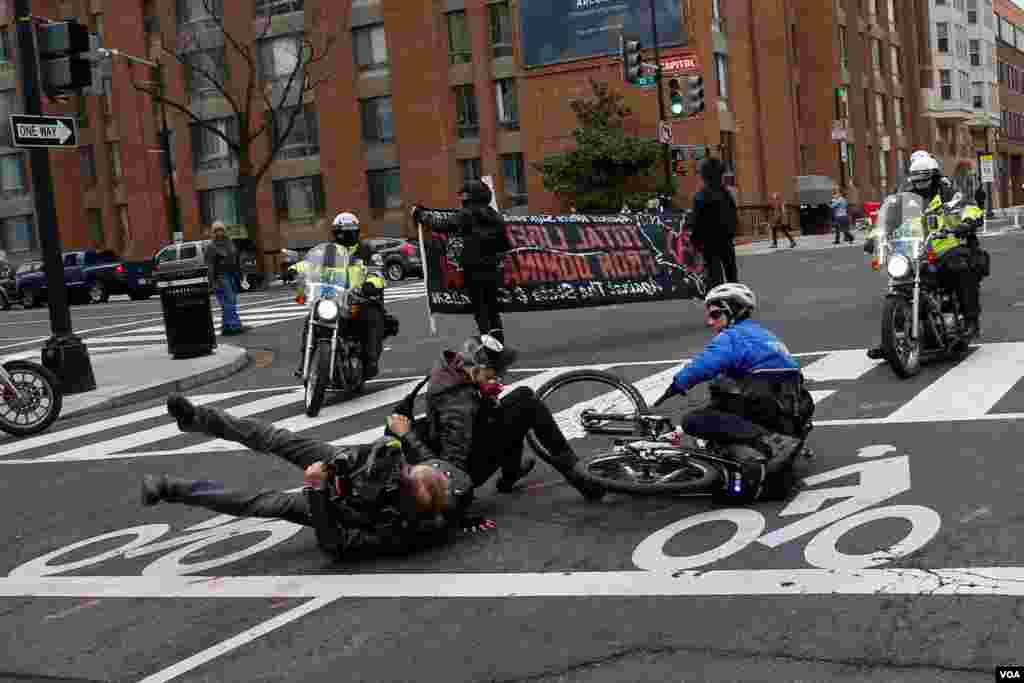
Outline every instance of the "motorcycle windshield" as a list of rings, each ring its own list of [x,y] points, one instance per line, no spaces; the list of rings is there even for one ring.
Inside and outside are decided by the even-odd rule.
[[[319,299],[334,299],[349,288],[349,251],[333,243],[322,243],[308,251],[303,261],[303,267],[301,273],[305,286],[307,302],[311,303]]]
[[[924,213],[924,206],[920,197],[912,193],[897,193],[887,197],[879,209],[876,222],[880,234],[876,246],[876,256],[880,264],[884,265],[894,256],[898,254],[915,261],[922,252],[922,245],[925,237],[923,217]]]

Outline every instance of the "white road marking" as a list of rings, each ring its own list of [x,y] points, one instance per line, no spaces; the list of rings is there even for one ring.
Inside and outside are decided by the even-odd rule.
[[[964,360],[948,370],[907,403],[890,415],[888,419],[895,422],[912,422],[927,416],[931,421],[941,422],[949,419],[983,417],[1024,375],[1024,344],[1016,343],[984,344]]]
[[[501,573],[428,573],[256,576],[164,576],[0,577],[0,597],[177,599],[244,598],[296,599],[387,598],[642,597],[689,596],[868,595],[1024,596],[1024,566],[980,566],[976,567],[923,569],[905,568],[841,570],[833,569],[805,569],[644,571]]]
[[[865,350],[850,350],[829,353],[819,360],[813,362],[803,368],[803,373],[806,380],[811,381],[833,381],[856,380],[879,364],[884,362],[867,358]]]

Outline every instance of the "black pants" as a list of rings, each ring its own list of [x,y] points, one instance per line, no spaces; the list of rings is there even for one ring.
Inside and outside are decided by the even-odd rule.
[[[362,319],[361,324],[364,353],[362,359],[365,364],[378,364],[383,350],[383,342],[385,338],[385,312],[383,306],[377,303],[365,303],[362,307]],[[308,333],[309,321],[308,316],[304,323],[300,344],[300,359],[299,370],[304,366],[305,358],[306,341]]]
[[[771,227],[772,241],[773,245],[777,245],[778,239],[778,232],[782,232],[791,244],[795,244],[795,241],[791,235],[786,225],[782,223],[773,223]]]
[[[538,454],[557,471],[564,475],[571,472],[577,461],[575,454],[559,428],[549,408],[528,387],[521,387],[512,391],[502,399],[494,416],[493,430],[475,437],[471,456],[470,471],[474,486],[482,485],[500,469],[506,479],[513,480],[519,475],[526,433],[532,429],[547,453]]]
[[[840,244],[840,234],[842,232],[847,242],[851,242],[856,241],[850,231],[850,223],[848,218],[844,219],[835,219],[833,222],[834,235],[835,237],[834,244]]]
[[[304,493],[272,490],[253,492],[228,489],[218,482],[206,480],[190,480],[168,477],[169,501],[205,508],[215,512],[236,516],[281,519],[297,524],[312,526],[308,501]],[[237,442],[254,451],[275,455],[303,470],[315,462],[332,460],[343,449],[280,429],[258,420],[234,417],[221,410],[197,405],[195,426],[189,430]]]
[[[496,268],[489,271],[474,269],[465,269],[465,285],[467,294],[470,299],[475,320],[481,335],[489,333],[493,330],[500,330],[496,335],[500,341],[504,341],[503,325],[499,310],[498,292],[500,284],[500,276]]]
[[[709,291],[714,287],[727,282],[739,282],[734,244],[730,241],[712,245],[706,245],[704,250],[705,266],[707,274],[707,287]]]
[[[965,246],[957,246],[942,255],[939,264],[939,277],[943,288],[955,293],[960,303],[961,311],[966,319],[976,321],[980,314],[980,279],[976,271],[973,267],[972,250]]]

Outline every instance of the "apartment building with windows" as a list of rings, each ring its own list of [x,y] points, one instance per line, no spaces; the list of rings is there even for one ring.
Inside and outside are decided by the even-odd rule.
[[[931,0],[929,24],[932,70],[931,85],[925,94],[930,132],[928,149],[942,162],[943,172],[950,177],[959,189],[969,196],[973,195],[978,181],[978,155],[996,149],[996,132],[1001,126],[1000,92],[998,86],[995,11],[991,0]]]
[[[998,73],[1002,127],[996,131],[998,147],[994,193],[1001,206],[1012,206],[1024,204],[1024,12],[1010,0],[996,0],[995,9],[996,18]]]
[[[610,83],[634,112],[626,124],[632,135],[656,138],[659,116],[656,90],[625,86],[617,59],[618,29],[600,21],[588,3],[559,5],[560,21],[553,21],[548,0],[49,0],[39,0],[39,13],[56,19],[79,18],[110,47],[162,63],[169,95],[188,111],[167,107],[171,152],[169,166],[158,142],[162,116],[150,97],[136,87],[152,76],[146,67],[120,61],[104,64],[96,94],[45,106],[48,111],[78,114],[83,125],[79,150],[51,152],[64,247],[107,247],[133,258],[148,258],[170,239],[168,193],[173,178],[187,240],[205,236],[213,220],[224,220],[236,238],[256,240],[242,216],[237,159],[223,139],[196,123],[197,118],[236,139],[235,120],[217,85],[245,89],[248,61],[232,42],[251,50],[262,90],[272,94],[294,67],[297,37],[330,33],[337,38],[326,67],[333,78],[297,103],[297,121],[256,193],[263,267],[273,268],[277,251],[325,239],[329,219],[343,209],[358,213],[368,235],[411,235],[410,206],[456,206],[456,191],[465,179],[492,175],[500,208],[511,213],[564,211],[533,164],[574,146],[572,100],[591,96],[590,79]],[[927,72],[918,62],[930,0],[833,0],[823,9],[819,0],[655,0],[663,60],[688,57],[705,82],[706,109],[703,117],[671,121],[675,144],[703,145],[725,160],[742,204],[764,204],[773,191],[798,202],[796,176],[825,175],[845,187],[851,202],[877,199],[894,186],[912,148],[925,145],[920,95]],[[0,193],[0,229],[25,242],[39,241],[18,219],[31,216],[31,198],[6,210]],[[651,60],[648,5],[640,3],[624,14],[627,32],[641,39]],[[682,206],[700,187],[695,159],[677,179]],[[0,148],[0,188],[17,188],[25,162],[5,162]],[[212,35],[208,7],[224,18],[230,37]],[[253,115],[279,128],[282,118],[258,109]]]

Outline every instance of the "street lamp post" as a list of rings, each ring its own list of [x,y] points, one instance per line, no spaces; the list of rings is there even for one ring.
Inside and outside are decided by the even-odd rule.
[[[661,122],[666,120],[663,83],[657,27],[655,4],[654,0],[650,0],[651,21],[653,45],[656,68],[655,76],[657,85],[659,105],[659,127]],[[666,187],[666,192],[672,187],[671,154],[670,144],[666,142],[663,146],[663,157]]]
[[[157,134],[160,140],[164,164],[168,177],[168,213],[170,236],[173,242],[176,233],[182,233],[179,203],[176,191],[170,144],[170,131],[167,118],[166,107],[163,100],[165,93],[165,82],[163,76],[162,64],[125,53],[116,49],[108,48],[100,48],[96,51],[103,57],[109,58],[120,57],[134,63],[139,63],[149,66],[153,73],[153,83],[158,89],[157,103],[160,109],[161,123],[162,130]]]

